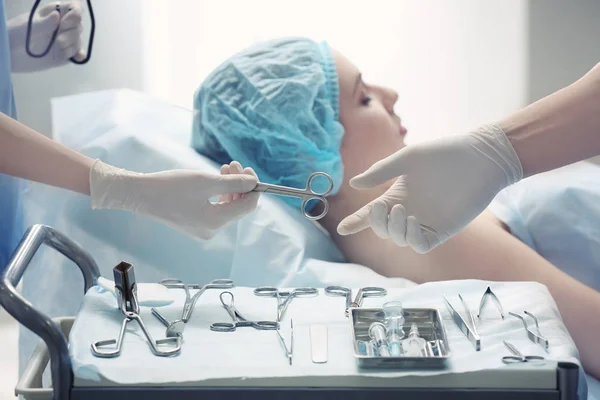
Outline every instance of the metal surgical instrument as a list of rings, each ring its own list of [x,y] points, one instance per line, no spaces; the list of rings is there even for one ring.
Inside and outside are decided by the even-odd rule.
[[[515,346],[508,342],[504,341],[505,346],[509,349],[513,356],[506,356],[502,357],[502,362],[507,363],[505,364],[518,363],[536,361],[542,361],[546,359],[541,356],[530,355],[526,356],[521,353]]]
[[[308,177],[306,188],[302,189],[263,183],[259,182],[253,190],[256,192],[262,192],[275,194],[284,196],[297,197],[302,199],[301,210],[306,218],[312,220],[318,220],[322,218],[327,214],[329,207],[326,197],[332,192],[334,185],[331,176],[323,172],[315,172]],[[323,192],[317,192],[313,190],[311,185],[315,178],[320,176],[325,177],[328,181],[328,188]],[[308,213],[306,208],[309,201],[315,200],[323,204],[323,210],[319,215],[313,216]]]
[[[499,311],[503,320],[505,317],[504,313],[503,308],[498,298],[493,291],[492,291],[490,286],[488,286],[486,290],[482,296],[479,307],[479,309],[477,317],[480,318],[482,309],[486,301],[487,297],[491,297],[496,307]]]
[[[279,328],[275,330],[277,334],[279,338],[279,339],[285,350],[286,355],[289,360],[289,364],[292,365],[293,353],[294,341],[293,320],[293,319],[290,320],[291,332],[291,339],[290,348],[288,348],[284,339],[280,332]]]
[[[525,318],[518,314],[511,312],[509,314],[517,318],[521,319],[527,333],[528,337],[531,341],[540,345],[546,350],[548,349],[549,345],[547,338],[542,335],[539,326],[537,318],[531,313],[527,311],[524,311],[524,314],[532,318],[533,319],[537,329],[537,333],[530,329]]]
[[[480,351],[481,347],[481,340],[479,335],[476,329],[475,322],[473,316],[463,298],[461,294],[457,294],[460,299],[466,312],[470,325],[465,321],[462,317],[454,308],[445,296],[443,294],[443,298],[450,313],[454,321],[459,328],[467,337],[472,343],[477,351]]]
[[[231,332],[235,331],[237,327],[251,327],[260,330],[277,330],[279,327],[279,323],[274,321],[249,321],[241,315],[234,305],[234,296],[230,291],[225,291],[220,294],[220,299],[223,306],[231,317],[233,321],[232,323],[228,322],[219,322],[211,324],[209,328],[213,331],[222,332]],[[227,302],[223,296],[229,296],[229,301]]]
[[[98,357],[109,358],[120,356],[127,324],[133,320],[136,321],[142,330],[148,342],[153,353],[158,356],[171,356],[179,353],[181,349],[180,337],[170,337],[154,341],[139,315],[140,311],[140,307],[137,298],[137,288],[133,266],[127,262],[122,262],[113,269],[113,270],[118,307],[125,316],[122,323],[118,339],[103,340],[93,343],[91,346],[92,354]],[[170,344],[174,345],[170,350],[159,350],[159,345],[168,345]],[[112,350],[105,350],[104,347],[116,345]]]
[[[346,308],[345,312],[348,317],[349,309],[350,308],[360,307],[364,298],[369,297],[382,297],[387,295],[387,290],[383,288],[379,287],[365,287],[360,289],[353,301],[352,298],[352,290],[349,288],[341,286],[329,286],[325,288],[325,294],[329,296],[340,296],[346,298]]]
[[[173,279],[165,279],[158,282],[168,288],[177,288],[184,289],[186,293],[186,298],[183,309],[181,320],[185,323],[187,323],[191,317],[197,301],[204,292],[209,289],[228,289],[233,288],[234,284],[231,279],[216,279],[204,285],[194,284],[186,284],[179,280]],[[192,297],[190,295],[189,289],[199,289]]]
[[[274,287],[260,287],[254,289],[254,294],[258,296],[273,297],[277,298],[277,313],[276,322],[281,322],[289,305],[294,297],[313,297],[318,295],[318,289],[309,287],[297,288],[291,291],[281,291]]]

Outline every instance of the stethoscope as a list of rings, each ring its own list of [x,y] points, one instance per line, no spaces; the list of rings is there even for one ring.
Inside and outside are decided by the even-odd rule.
[[[50,50],[54,43],[59,29],[58,25],[52,36],[49,44],[46,50],[40,54],[33,54],[30,49],[30,40],[33,18],[41,0],[36,0],[29,16],[26,38],[26,51],[29,56],[36,58],[44,57]],[[74,57],[70,57],[70,61],[76,64],[85,64],[90,60],[95,29],[95,20],[91,3],[91,0],[87,0],[87,3],[90,15],[91,23],[91,29],[86,58],[82,60],[78,60]],[[60,8],[58,4],[56,8],[58,12]]]

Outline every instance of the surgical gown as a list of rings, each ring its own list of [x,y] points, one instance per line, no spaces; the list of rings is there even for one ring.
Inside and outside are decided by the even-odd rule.
[[[0,271],[4,270],[12,253],[17,245],[23,233],[23,225],[21,194],[25,183],[21,180],[0,173]],[[4,5],[4,1],[0,0],[0,111],[12,118],[16,118],[16,112],[11,79],[11,67],[9,46]]]

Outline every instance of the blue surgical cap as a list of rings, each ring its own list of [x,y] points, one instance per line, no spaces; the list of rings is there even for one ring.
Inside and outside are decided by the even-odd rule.
[[[318,171],[329,173],[334,183],[333,194],[338,193],[343,177],[343,169],[339,150],[344,131],[339,121],[339,101],[337,72],[330,48],[325,42],[318,43],[306,38],[284,38],[256,44],[233,56],[218,67],[208,76],[194,95],[194,116],[192,146],[200,153],[223,165],[237,159],[244,167],[252,167],[262,182],[301,188],[305,188],[309,175]],[[289,197],[281,197],[290,204],[299,208],[302,200]],[[314,206],[317,202],[310,202],[307,206]]]

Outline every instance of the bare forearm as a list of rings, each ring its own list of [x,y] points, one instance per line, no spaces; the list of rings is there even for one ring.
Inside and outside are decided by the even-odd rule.
[[[592,157],[600,154],[600,63],[579,80],[563,89],[548,96],[509,116],[498,124],[507,135],[521,161],[525,177],[553,169]]]
[[[1,113],[0,114],[0,173],[22,178],[66,189],[88,195],[90,195],[89,172],[94,160],[67,148]]]

